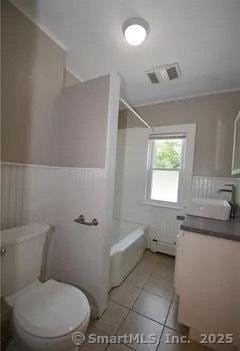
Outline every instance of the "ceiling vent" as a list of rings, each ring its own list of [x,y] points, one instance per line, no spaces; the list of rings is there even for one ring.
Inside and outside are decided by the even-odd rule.
[[[146,72],[151,82],[151,83],[156,84],[160,83],[159,82],[159,80],[156,74],[154,73],[156,72]]]
[[[173,63],[175,64],[171,64],[153,67],[153,68],[147,71],[146,72],[147,75],[151,82],[151,83],[156,84],[160,83],[162,81],[171,81],[177,79],[179,79],[181,76],[179,66],[177,63]]]

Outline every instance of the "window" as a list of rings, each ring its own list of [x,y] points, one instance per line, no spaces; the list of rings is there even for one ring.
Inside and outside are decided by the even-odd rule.
[[[159,136],[154,138],[150,142],[152,150],[152,163],[150,171],[151,171],[151,180],[150,199],[154,201],[161,201],[173,203],[178,203],[179,178],[183,168],[184,141],[185,137],[175,136]]]
[[[147,176],[146,197],[146,201],[154,204],[165,205],[172,207],[180,205],[185,200],[187,187],[190,194],[191,190],[191,174],[188,170],[192,171],[193,155],[194,143],[189,143],[190,139],[194,142],[194,137],[190,138],[188,127],[193,125],[185,125],[186,129],[185,132],[183,126],[177,131],[177,126],[156,128],[160,133],[151,133],[149,136],[149,151]],[[187,158],[187,147],[191,146],[193,150],[188,150],[188,156]],[[195,128],[193,128],[194,134],[195,137]]]

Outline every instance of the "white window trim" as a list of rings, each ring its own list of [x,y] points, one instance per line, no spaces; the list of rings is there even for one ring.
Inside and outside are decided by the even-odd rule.
[[[144,203],[146,204],[159,206],[173,208],[183,208],[185,203],[191,199],[192,195],[192,176],[193,172],[194,152],[195,146],[196,124],[183,124],[179,125],[165,126],[153,128],[149,135],[160,135],[167,134],[165,135],[178,134],[185,135],[185,157],[183,161],[183,175],[180,179],[178,193],[178,202],[176,203],[155,200],[151,200],[150,195],[151,180],[152,158],[152,148],[150,147],[151,143],[148,143],[148,152],[147,169],[145,187],[145,198]]]

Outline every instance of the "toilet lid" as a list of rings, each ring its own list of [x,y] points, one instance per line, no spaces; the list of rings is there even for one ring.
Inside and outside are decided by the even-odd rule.
[[[90,309],[88,301],[85,295],[78,289],[71,285],[57,282],[53,280],[50,280],[33,290],[25,294],[18,299],[14,307],[14,319],[19,325],[29,333],[42,338],[54,338],[64,336],[83,324],[90,314]]]

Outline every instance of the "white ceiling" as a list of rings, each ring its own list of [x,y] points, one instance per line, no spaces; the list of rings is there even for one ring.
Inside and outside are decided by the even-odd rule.
[[[27,14],[37,19],[40,24],[51,32],[68,47],[68,55],[67,64],[70,69],[85,80],[111,72],[119,72],[123,79],[123,93],[133,105],[178,98],[240,88],[240,0],[235,0],[11,0],[17,5],[23,9]],[[138,47],[129,46],[124,39],[121,28],[124,21],[133,16],[142,17],[149,23],[151,32],[146,41]],[[175,62],[179,63],[182,75],[181,80],[154,85],[149,82],[144,71],[154,66]]]

